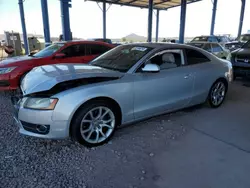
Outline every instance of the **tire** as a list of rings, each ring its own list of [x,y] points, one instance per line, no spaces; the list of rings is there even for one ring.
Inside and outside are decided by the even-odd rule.
[[[72,121],[70,130],[72,139],[77,142],[88,147],[95,147],[103,144],[109,141],[113,135],[115,131],[119,121],[118,114],[115,109],[115,107],[111,104],[102,100],[91,101],[91,102],[84,105],[78,110],[74,116]],[[97,118],[99,115],[99,119]],[[92,113],[92,118],[91,116]]]
[[[209,94],[207,98],[207,101],[210,106],[210,107],[215,108],[219,108],[217,107],[221,106],[224,101],[226,97],[228,87],[226,81],[222,80],[224,79],[219,79],[214,83],[210,89]]]

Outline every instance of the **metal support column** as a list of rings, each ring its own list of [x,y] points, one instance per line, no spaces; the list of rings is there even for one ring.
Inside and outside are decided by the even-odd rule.
[[[63,36],[63,40],[65,41],[72,40],[70,25],[69,8],[71,8],[71,4],[68,2],[71,2],[71,0],[60,0],[61,10],[62,29]]]
[[[103,38],[106,39],[106,4],[105,0],[104,0],[103,5],[103,10],[102,8],[103,14]]]
[[[20,11],[21,22],[23,35],[23,38],[25,50],[25,54],[29,54],[29,49],[27,35],[25,22],[25,18],[23,4],[23,0],[19,0],[18,2]]]
[[[148,37],[147,42],[151,42],[152,40],[152,23],[153,9],[153,0],[149,0],[148,16]]]
[[[41,0],[42,17],[43,19],[44,34],[45,42],[45,47],[47,47],[50,43],[51,42],[50,37],[49,19],[48,15],[48,11],[47,0]]]
[[[210,35],[214,35],[214,29],[216,16],[217,6],[217,0],[214,0],[213,3],[213,10],[212,15],[211,26]]]
[[[238,31],[238,37],[240,37],[242,30],[243,22],[244,18],[245,6],[245,0],[240,0],[242,1],[241,10],[240,19]]]
[[[159,14],[160,10],[158,9],[157,8],[156,21],[156,36],[155,41],[158,42],[159,26]]]
[[[180,26],[179,39],[179,43],[184,43],[185,26],[186,14],[186,8],[187,0],[181,0],[181,11],[180,22]]]

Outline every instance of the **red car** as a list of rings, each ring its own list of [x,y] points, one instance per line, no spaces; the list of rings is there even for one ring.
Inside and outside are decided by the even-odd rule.
[[[38,52],[33,55],[21,56],[17,57],[9,58],[0,62],[0,90],[8,90],[19,89],[20,81],[26,73],[27,73],[33,68],[37,66],[53,64],[66,63],[87,63],[94,59],[94,58],[111,49],[115,46],[114,45],[102,42],[92,41],[72,41],[68,42],[61,42],[55,43]]]

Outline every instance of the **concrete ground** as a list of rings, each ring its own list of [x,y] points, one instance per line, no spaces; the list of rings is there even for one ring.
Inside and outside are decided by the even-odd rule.
[[[250,117],[249,111],[250,109],[250,87],[242,86],[242,82],[239,82],[232,87],[225,104],[218,109],[210,109],[204,108],[196,109],[188,114],[180,117],[190,129],[189,133],[185,136],[177,141],[172,143],[170,147],[160,153],[154,160],[154,164],[162,178],[156,184],[162,188],[236,188],[250,188],[249,172],[250,166]]]
[[[250,84],[237,81],[230,89],[225,103],[219,109],[212,109],[204,105],[153,118],[147,121],[124,127],[118,130],[110,143],[94,149],[88,149],[69,140],[53,141],[27,137],[19,134],[17,127],[13,126],[13,122],[9,109],[8,95],[0,95],[0,186],[5,187],[57,187],[126,188],[250,188],[249,174],[250,164],[250,125],[249,121],[250,113]]]

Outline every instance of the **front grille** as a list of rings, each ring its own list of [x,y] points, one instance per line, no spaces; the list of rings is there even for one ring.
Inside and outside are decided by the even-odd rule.
[[[24,121],[20,121],[22,125],[25,130],[31,132],[44,135],[48,134],[50,129],[50,125],[42,125],[29,123]]]
[[[242,63],[250,63],[250,57],[249,57],[239,56],[241,57],[237,57],[235,58],[235,62]]]

